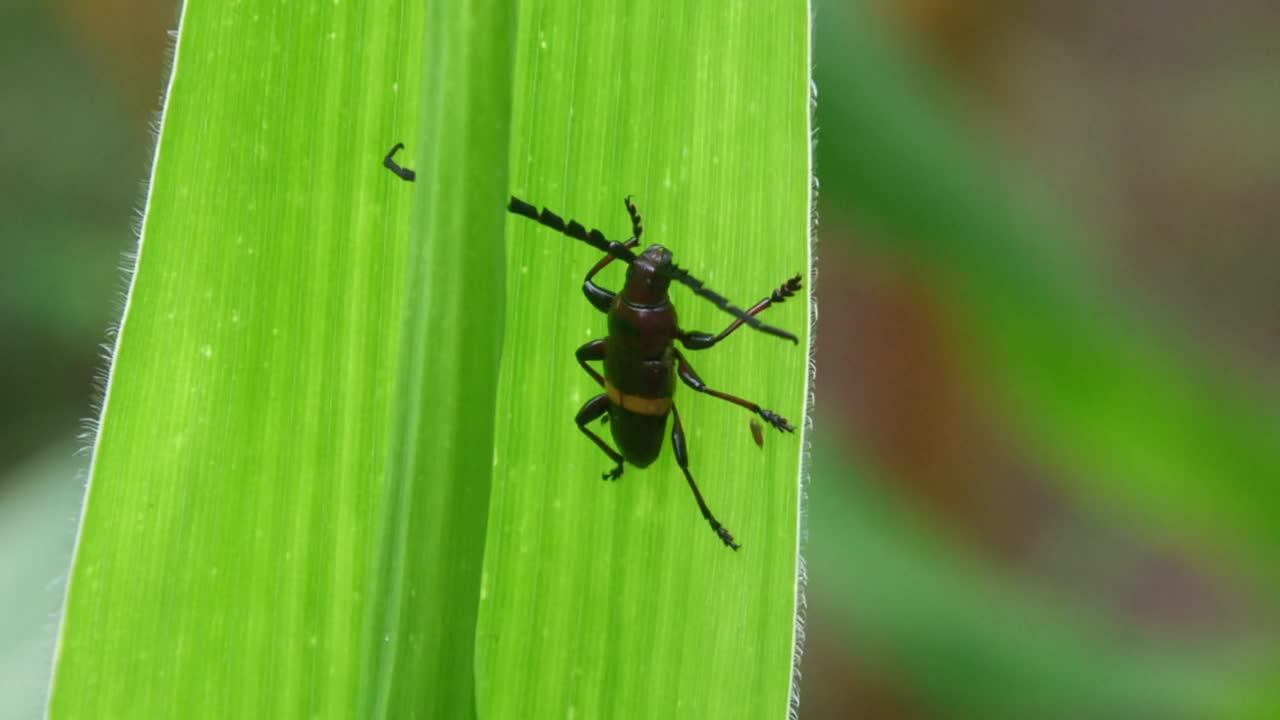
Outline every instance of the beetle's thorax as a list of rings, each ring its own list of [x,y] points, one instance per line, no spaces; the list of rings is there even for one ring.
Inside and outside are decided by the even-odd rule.
[[[627,303],[641,307],[657,307],[668,303],[668,291],[670,280],[661,270],[671,265],[672,255],[669,250],[660,245],[655,244],[650,246],[640,255],[628,265],[625,284],[622,295]]]
[[[669,350],[678,334],[678,319],[674,306],[665,297],[660,304],[640,305],[631,302],[621,293],[616,296],[608,315],[610,344],[619,349],[624,349],[638,359],[656,359]]]

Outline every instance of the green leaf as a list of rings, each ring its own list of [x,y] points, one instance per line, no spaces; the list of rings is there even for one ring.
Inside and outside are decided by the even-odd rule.
[[[511,114],[511,43],[516,21],[501,0],[481,0],[474,3],[430,3],[418,176],[419,192],[410,258],[410,275],[389,489],[381,518],[378,578],[371,596],[372,620],[367,635],[361,717],[459,717],[475,715],[472,655],[493,458],[493,413],[502,335],[503,279],[503,207],[507,194],[507,121]]]
[[[116,349],[67,603],[49,712],[55,717],[194,716],[233,717],[468,715],[471,709],[473,617],[484,533],[502,297],[500,271],[513,19],[497,1],[431,4],[403,3],[187,4],[144,223],[140,257]],[[382,154],[399,139],[417,155],[418,185],[406,185],[381,167]]]
[[[763,453],[752,445],[745,411],[708,398],[682,399],[695,471],[712,506],[746,546],[735,555],[710,533],[670,457],[612,487],[595,481],[602,458],[571,422],[590,385],[568,354],[604,322],[578,295],[581,274],[598,256],[580,244],[502,211],[508,188],[626,236],[621,196],[633,192],[650,218],[646,237],[673,247],[681,264],[744,307],[808,267],[808,29],[803,5],[776,16],[735,9],[663,18],[619,4],[567,17],[525,5],[520,29],[497,1],[429,5],[193,6],[186,11],[144,226],[144,242],[116,350],[65,614],[49,712],[55,717],[190,714],[217,716],[465,717],[521,704],[530,713],[563,712],[565,706],[779,714],[787,708],[792,670],[800,435],[771,436]],[[713,387],[749,396],[799,422],[804,416],[806,348],[744,330],[697,364]],[[731,318],[678,289],[685,327],[717,331]],[[379,166],[396,140],[406,140],[419,182],[407,186]],[[805,335],[808,304],[803,296],[769,312],[769,320]],[[656,40],[657,52],[630,43],[637,31]],[[609,672],[583,677],[582,657]],[[513,96],[512,52],[522,61]],[[512,306],[504,311],[504,283],[512,283]],[[515,245],[503,255],[504,222]],[[493,468],[501,482],[489,503]]]
[[[462,717],[475,715],[472,664],[476,610],[492,469],[495,392],[502,340],[504,207],[514,18],[501,0],[429,3],[421,146],[417,166],[418,198],[409,260],[410,274],[392,450],[390,485],[381,516],[378,572],[371,596],[363,667],[361,717]]]
[[[576,412],[600,389],[573,359],[576,348],[606,333],[605,318],[583,299],[579,287],[600,253],[532,221],[514,215],[509,222],[507,331],[498,394],[495,476],[477,635],[477,698],[483,717],[781,717],[787,713],[796,600],[798,475],[803,436],[769,431],[763,451],[752,444],[747,411],[680,386],[675,397],[688,437],[690,467],[711,509],[744,546],[736,554],[721,544],[703,519],[669,448],[648,469],[629,468],[616,484],[599,480],[613,463],[573,425]],[[621,240],[631,235],[622,197],[632,194],[644,217],[644,244],[659,243],[673,250],[675,261],[744,308],[808,266],[809,199],[808,18],[806,4],[643,4],[619,2],[522,5],[514,95],[511,174],[513,194]],[[750,398],[800,424],[805,412],[806,348],[744,329],[707,353],[686,353],[709,387]],[[671,291],[684,328],[718,332],[732,318],[678,286]],[[763,319],[806,337],[807,302],[802,296],[769,310]],[[603,287],[620,288],[622,268],[610,267],[600,276]],[[590,425],[608,439],[609,425]]]

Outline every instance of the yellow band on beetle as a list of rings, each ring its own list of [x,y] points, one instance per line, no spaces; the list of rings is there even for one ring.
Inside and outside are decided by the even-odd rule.
[[[670,410],[672,403],[671,398],[653,398],[624,394],[606,379],[605,385],[606,391],[612,403],[636,414],[652,416],[659,416],[666,415]]]

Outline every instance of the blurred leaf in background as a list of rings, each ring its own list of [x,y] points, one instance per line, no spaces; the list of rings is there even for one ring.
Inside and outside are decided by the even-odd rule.
[[[95,57],[64,8],[21,2],[7,9],[0,33],[0,106],[5,127],[0,136],[0,214],[4,219],[0,273],[0,450],[0,469],[9,468],[37,453],[44,444],[61,440],[89,413],[88,392],[93,372],[100,364],[99,344],[110,323],[117,320],[122,297],[121,254],[130,248],[147,165],[145,148],[151,107],[136,113],[105,81]],[[159,96],[165,38],[162,26],[153,37],[136,43],[153,51],[141,73],[153,99]]]
[[[1125,500],[1150,522],[1169,524],[1249,546],[1270,557],[1280,544],[1280,485],[1256,482],[1256,477],[1280,477],[1280,416],[1252,397],[1247,385],[1201,367],[1189,344],[1141,322],[1082,261],[1075,241],[1082,233],[1043,208],[1034,194],[1011,191],[1012,183],[960,128],[955,109],[921,92],[928,86],[867,22],[846,21],[834,10],[818,58],[842,71],[827,76],[832,94],[819,111],[838,128],[820,145],[829,204],[863,228],[861,248],[923,271],[954,318],[963,324],[968,346],[957,348],[990,367],[991,390],[1024,421],[1034,443],[1081,480],[1080,485],[1110,501]]]
[[[1189,19],[1163,15],[1150,25],[1126,23],[1090,4],[1044,7],[983,3],[857,2],[822,6],[817,46],[823,234],[818,409],[830,420],[844,418],[861,461],[834,461],[828,451],[815,464],[810,568],[814,623],[840,622],[853,645],[841,651],[825,637],[814,650],[829,663],[841,656],[854,667],[806,674],[811,709],[821,715],[850,702],[871,718],[910,715],[996,717],[1271,716],[1278,708],[1268,675],[1277,657],[1275,557],[1280,425],[1273,405],[1275,371],[1245,375],[1231,356],[1205,349],[1107,268],[1105,215],[1071,218],[1060,208],[1077,193],[1049,202],[1050,186],[1018,180],[1035,172],[1010,170],[1008,159],[1022,148],[977,140],[1023,119],[1100,123],[1078,89],[1047,84],[1016,88],[1028,97],[1004,97],[1000,88],[1009,75],[1040,73],[1058,47],[1002,45],[1011,35],[1045,41],[1018,24],[1039,18],[1052,43],[1088,38],[1088,22],[1131,34],[1133,56],[1159,56],[1161,37],[1183,37]],[[915,522],[896,512],[867,518],[856,505],[876,498],[837,490],[876,482],[921,517]],[[1071,148],[1031,148],[1033,156],[1089,153],[1098,135],[1082,135]],[[914,524],[934,525],[947,541],[921,545]],[[1121,184],[1105,209],[1123,213]],[[1274,165],[1255,174],[1256,182],[1275,182]],[[868,460],[883,470],[871,476],[853,469]],[[1186,241],[1215,244],[1218,234],[1191,235]],[[1149,252],[1167,258],[1173,249],[1156,242]],[[1005,632],[1005,621],[1027,630]]]
[[[66,572],[75,538],[74,531],[84,485],[76,480],[79,462],[69,444],[52,446],[0,476],[0,588],[4,588],[0,611],[0,716],[8,718],[38,717],[43,711],[60,609],[65,592]]]
[[[148,165],[149,126],[163,85],[166,32],[175,16],[173,3],[149,0],[101,5],[93,2],[39,3],[21,0],[6,5],[0,27],[0,236],[0,452],[0,589],[0,717],[38,717],[45,703],[56,630],[84,484],[87,454],[76,454],[81,421],[90,416],[94,372],[102,370],[101,348],[111,324],[118,321],[124,287],[122,254],[131,249]]]

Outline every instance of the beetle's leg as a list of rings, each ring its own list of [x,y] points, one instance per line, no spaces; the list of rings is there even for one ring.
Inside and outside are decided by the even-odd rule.
[[[794,430],[787,420],[776,413],[747,400],[711,389],[700,378],[680,351],[676,348],[677,371],[681,380],[695,391],[713,396],[734,403],[755,413],[779,430],[790,432]]]
[[[705,502],[688,468],[688,456],[685,435],[679,414],[673,403],[671,410],[674,419],[671,438],[678,465],[682,470],[693,493],[703,516],[710,524],[711,528],[724,543],[735,551],[741,546],[735,542],[733,537],[730,533],[712,514]]]
[[[584,433],[616,463],[616,467],[612,470],[603,474],[601,479],[616,480],[623,474],[623,459],[622,455],[609,446],[604,440],[586,426],[609,411],[610,403],[609,398],[605,393],[594,397],[587,402],[578,413],[575,419],[580,430]]]
[[[603,338],[588,342],[576,350],[576,356],[578,361],[582,367],[599,385],[604,386],[604,378],[593,368],[586,363],[589,361],[601,361],[605,360],[606,342]]]
[[[397,143],[388,153],[384,158],[384,166],[393,172],[403,180],[412,182],[416,179],[416,174],[413,170],[402,167],[395,162],[393,157],[398,151],[404,147],[403,143]]]
[[[713,346],[735,331],[744,324],[744,320],[738,318],[720,334],[714,336],[703,332],[681,332],[679,339],[686,349],[695,350],[705,349]],[[754,316],[775,304],[784,302],[786,298],[793,296],[801,287],[801,276],[797,275],[786,282],[747,311],[747,315]]]
[[[607,255],[592,267],[584,279],[583,288],[583,293],[592,305],[602,312],[608,312],[613,302],[615,294],[595,284],[593,280],[594,276],[615,259],[614,255]],[[633,238],[622,245],[625,248],[633,248],[638,242],[638,238]]]

